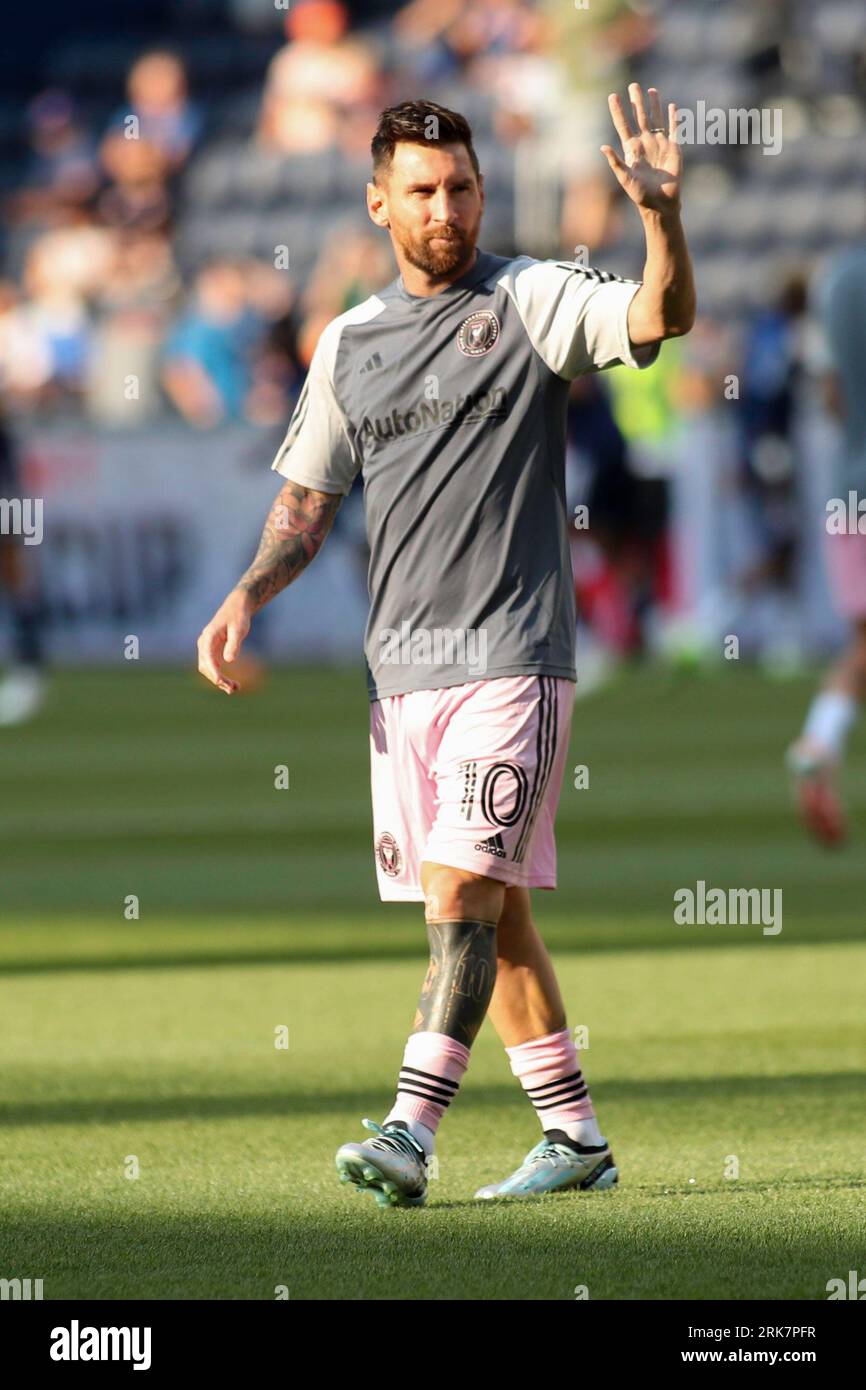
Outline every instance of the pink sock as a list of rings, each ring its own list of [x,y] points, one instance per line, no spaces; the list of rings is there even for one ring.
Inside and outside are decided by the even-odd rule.
[[[418,1123],[434,1134],[445,1111],[458,1090],[461,1079],[468,1065],[470,1053],[466,1047],[448,1036],[437,1032],[420,1032],[410,1035],[405,1048],[394,1105],[383,1123],[395,1120],[405,1121],[412,1132]]]
[[[568,1131],[567,1127],[594,1117],[595,1113],[589,1091],[579,1066],[578,1055],[570,1030],[567,1028],[506,1049],[512,1069],[533,1105],[545,1131],[556,1129]]]

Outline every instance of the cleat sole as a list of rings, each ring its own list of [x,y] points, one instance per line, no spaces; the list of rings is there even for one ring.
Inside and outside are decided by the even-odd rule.
[[[426,1205],[426,1192],[414,1197],[403,1195],[394,1181],[386,1178],[381,1172],[368,1162],[361,1163],[357,1158],[338,1154],[335,1161],[341,1183],[353,1184],[357,1193],[371,1192],[380,1208]]]

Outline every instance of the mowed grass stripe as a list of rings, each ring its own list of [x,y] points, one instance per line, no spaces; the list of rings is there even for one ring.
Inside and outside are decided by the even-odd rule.
[[[571,1017],[591,1029],[583,1064],[623,1173],[619,1191],[600,1198],[569,1194],[521,1207],[478,1207],[471,1198],[477,1184],[511,1168],[540,1132],[489,1023],[481,1032],[463,1090],[441,1130],[439,1175],[426,1211],[381,1213],[337,1184],[332,1153],[341,1140],[361,1135],[359,1118],[389,1104],[421,962],[210,972],[177,969],[155,990],[133,971],[117,977],[107,995],[98,976],[46,979],[15,990],[7,1016],[11,1046],[4,1083],[6,1153],[0,1226],[5,1254],[15,1267],[39,1269],[49,1297],[272,1297],[275,1284],[288,1281],[293,1298],[573,1299],[575,1285],[588,1284],[591,1298],[824,1298],[827,1278],[855,1266],[862,1243],[863,1178],[856,1108],[860,1090],[858,984],[866,948],[861,945],[769,953],[635,953],[620,963],[590,953],[558,962]],[[288,1052],[273,1048],[274,1022],[290,1027]],[[825,1136],[820,1146],[804,1142],[803,1116]],[[123,1177],[129,1154],[140,1163],[139,1179]],[[738,1180],[723,1177],[732,1153],[741,1165]],[[802,1031],[807,1014],[818,1052]]]
[[[811,683],[770,684],[745,668],[680,682],[652,670],[634,671],[576,709],[569,763],[590,766],[589,791],[564,790],[559,839],[560,893],[535,895],[538,921],[554,952],[571,1023],[590,1027],[583,1065],[623,1174],[619,1191],[596,1199],[567,1194],[519,1208],[475,1205],[474,1188],[512,1169],[540,1133],[489,1022],[481,1031],[462,1093],[443,1125],[429,1209],[386,1214],[338,1186],[332,1160],[338,1143],[362,1136],[361,1115],[385,1115],[427,959],[422,908],[378,904],[371,852],[366,698],[359,671],[276,672],[256,697],[228,702],[187,675],[143,669],[58,675],[47,714],[4,743],[0,893],[0,1012],[4,1020],[0,1245],[13,1267],[45,1278],[46,1297],[271,1298],[278,1282],[295,1298],[572,1299],[579,1283],[595,1298],[823,1298],[827,1279],[863,1267],[862,1070],[863,737],[855,733],[848,776],[858,841],[829,856],[805,843],[790,813],[780,755],[801,720]],[[696,883],[784,889],[784,931],[673,924],[673,891]],[[273,790],[274,762],[290,764],[291,791]],[[123,919],[123,896],[141,893],[141,919]],[[289,1052],[273,1048],[275,1026],[290,1028]],[[123,1176],[129,1154],[142,1165],[137,1181]],[[741,1165],[736,1181],[723,1176],[731,1154]]]

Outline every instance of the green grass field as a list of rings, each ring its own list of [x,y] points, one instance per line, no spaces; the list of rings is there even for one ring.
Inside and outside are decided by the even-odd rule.
[[[488,1206],[471,1200],[476,1187],[508,1172],[541,1135],[491,1025],[483,1026],[461,1094],[439,1131],[439,1172],[425,1210],[387,1211],[338,1183],[332,1157],[340,1142],[365,1136],[359,1119],[386,1114],[427,960],[422,908],[379,904],[371,854],[366,697],[360,672],[278,672],[259,693],[228,701],[184,674],[140,671],[58,675],[45,713],[26,729],[2,733],[2,809],[0,1277],[43,1278],[45,1298],[271,1298],[285,1284],[292,1299],[567,1299],[585,1285],[591,1299],[825,1299],[827,1279],[866,1269],[866,1180],[863,1172],[866,801],[864,735],[856,735],[847,779],[855,830],[851,847],[828,855],[805,841],[791,816],[780,754],[800,720],[812,682],[771,683],[746,669],[681,680],[653,670],[630,673],[575,708],[571,763],[589,766],[589,789],[564,788],[559,819],[560,892],[535,895],[537,919],[554,955],[572,1023],[590,1027],[582,1063],[622,1175],[617,1191]],[[701,879],[712,886],[782,888],[783,932],[765,937],[758,926],[676,926],[672,893]],[[289,766],[290,789],[274,789],[275,765]],[[136,894],[140,918],[127,920],[123,902]],[[289,1028],[288,1050],[273,1046],[278,1026]]]

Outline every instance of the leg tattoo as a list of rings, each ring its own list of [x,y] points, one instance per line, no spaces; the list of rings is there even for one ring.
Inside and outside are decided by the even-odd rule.
[[[413,1032],[430,1031],[444,1034],[471,1048],[484,1019],[495,984],[497,952],[497,935],[496,924],[477,921],[427,922],[430,960],[413,1026]]]

